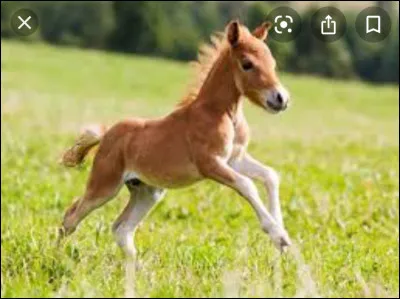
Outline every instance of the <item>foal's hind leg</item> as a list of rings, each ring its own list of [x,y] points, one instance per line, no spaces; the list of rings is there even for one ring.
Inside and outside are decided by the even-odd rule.
[[[134,258],[136,254],[136,249],[134,243],[134,238],[135,232],[138,226],[151,209],[165,194],[165,190],[153,187],[145,184],[136,179],[134,179],[127,182],[126,184],[130,192],[130,199],[126,207],[114,223],[113,226],[113,231],[116,241],[118,244],[130,258]]]
[[[116,196],[123,184],[122,173],[122,167],[117,167],[114,165],[111,167],[105,163],[107,161],[99,161],[94,163],[88,184],[84,196],[77,199],[65,213],[62,227],[60,230],[60,238],[74,232],[79,224],[89,213],[98,208]]]

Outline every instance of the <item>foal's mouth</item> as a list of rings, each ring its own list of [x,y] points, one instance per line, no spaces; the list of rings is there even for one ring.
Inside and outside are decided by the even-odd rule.
[[[267,110],[271,113],[276,114],[285,110],[286,110],[287,106],[287,105],[278,104],[267,100],[265,106]]]

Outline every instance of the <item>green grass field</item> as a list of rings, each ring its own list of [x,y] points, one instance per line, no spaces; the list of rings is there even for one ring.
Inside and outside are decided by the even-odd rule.
[[[158,59],[2,41],[1,138],[1,297],[107,296],[122,297],[134,291],[137,296],[153,297],[214,296],[269,297],[280,296],[379,297],[399,296],[399,128],[399,91],[397,86],[374,86],[358,82],[342,82],[282,74],[281,78],[292,94],[292,107],[283,114],[271,115],[249,104],[244,107],[253,133],[249,150],[252,155],[275,168],[281,175],[281,200],[286,227],[295,244],[288,254],[280,256],[261,229],[253,212],[246,202],[230,189],[208,181],[184,189],[171,191],[141,226],[136,237],[140,264],[133,282],[126,280],[123,256],[113,241],[111,225],[126,203],[129,194],[125,189],[109,204],[90,215],[61,248],[55,247],[56,232],[66,208],[83,191],[90,165],[90,160],[81,169],[66,169],[56,164],[62,151],[72,143],[82,125],[91,122],[112,123],[130,116],[152,117],[167,114],[182,97],[191,74],[187,65]],[[265,199],[265,190],[258,184],[261,193]]]

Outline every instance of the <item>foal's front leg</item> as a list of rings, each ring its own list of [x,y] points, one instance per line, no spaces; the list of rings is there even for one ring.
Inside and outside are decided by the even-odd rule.
[[[250,178],[260,180],[264,185],[267,190],[269,199],[269,210],[271,214],[280,226],[284,227],[283,220],[280,203],[279,194],[279,177],[276,171],[272,168],[268,166],[264,165],[260,162],[256,160],[247,153],[239,160],[234,160],[231,164],[234,169],[244,175]]]
[[[225,162],[217,158],[213,159],[208,159],[208,161],[203,161],[199,164],[201,169],[200,169],[204,176],[230,187],[236,191],[248,201],[254,209],[261,224],[262,229],[269,234],[275,246],[282,251],[283,249],[291,244],[290,238],[287,233],[270,214],[263,204],[262,200],[261,200],[256,187],[252,180],[236,171]]]

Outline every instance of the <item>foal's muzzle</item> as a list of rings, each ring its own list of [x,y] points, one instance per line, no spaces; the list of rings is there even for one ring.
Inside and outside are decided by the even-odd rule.
[[[289,101],[289,94],[286,89],[279,85],[275,88],[272,88],[266,91],[264,96],[265,100],[265,105],[268,110],[273,113],[277,113],[283,111],[288,107]]]

